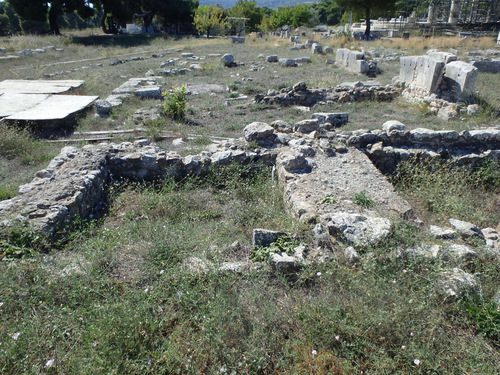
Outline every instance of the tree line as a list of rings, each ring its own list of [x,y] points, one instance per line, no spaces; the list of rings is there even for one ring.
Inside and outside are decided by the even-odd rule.
[[[139,23],[147,28],[154,25],[166,30],[172,25],[181,23],[193,25],[200,34],[205,34],[230,32],[234,19],[244,18],[246,22],[246,31],[271,31],[286,25],[293,26],[338,25],[347,23],[349,11],[353,14],[352,20],[365,19],[369,35],[369,20],[378,17],[389,17],[399,15],[408,15],[414,10],[423,11],[431,0],[322,0],[313,4],[300,4],[293,6],[279,7],[275,10],[265,6],[259,8],[255,0],[239,0],[232,8],[224,8],[218,4],[200,6],[198,0],[17,0],[0,1],[0,32],[21,33],[48,33],[59,34],[61,28],[79,29],[99,26],[107,33],[116,33],[127,23]]]

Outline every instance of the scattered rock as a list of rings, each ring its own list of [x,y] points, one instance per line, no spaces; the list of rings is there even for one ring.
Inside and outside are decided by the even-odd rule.
[[[445,296],[445,297],[455,299],[467,296],[477,296],[480,292],[480,285],[473,275],[466,272],[458,268],[455,268],[451,271],[446,271],[441,273],[437,281],[437,291]]]
[[[272,121],[271,126],[278,132],[285,133],[289,133],[293,132],[293,129],[291,125],[286,122],[282,120],[277,120],[273,122]]]
[[[456,231],[452,229],[448,228],[444,228],[432,225],[429,228],[430,233],[436,238],[439,239],[456,239],[458,235]]]
[[[299,152],[289,151],[285,151],[279,155],[277,162],[289,173],[307,173],[311,170],[311,166],[303,154]]]
[[[484,240],[484,235],[478,227],[471,223],[463,221],[458,220],[451,218],[449,222],[453,228],[457,231],[464,240],[472,238],[478,238]]]
[[[298,66],[294,59],[284,58],[280,58],[279,60],[279,64],[286,67],[294,67]]]
[[[406,126],[402,123],[396,120],[388,120],[390,121],[386,121],[382,126],[382,130],[387,131],[385,132],[389,133],[396,130],[397,131],[402,131],[406,130]]]
[[[307,119],[309,120],[304,120],[297,122],[294,126],[294,130],[301,133],[310,133],[319,129],[319,123],[318,119]]]
[[[226,54],[221,57],[221,63],[226,67],[232,67],[236,65],[235,62],[234,56],[231,54]]]
[[[260,122],[254,122],[244,127],[244,137],[247,142],[256,142],[260,144],[265,144],[272,143],[275,137],[274,132],[274,128],[270,126],[266,123]]]
[[[328,229],[330,234],[339,238],[354,246],[366,246],[375,244],[389,235],[391,231],[391,223],[389,219],[385,218],[365,216],[358,214],[352,214],[345,212],[338,212],[331,215],[327,224]]]
[[[263,229],[258,228],[253,230],[252,243],[254,247],[269,247],[273,243],[277,241],[280,236],[286,235],[286,233],[277,231],[274,231]]]
[[[271,253],[268,259],[268,263],[275,269],[281,272],[288,273],[295,273],[300,271],[303,265],[303,261],[297,257],[288,255],[285,253],[279,254],[275,253]]]

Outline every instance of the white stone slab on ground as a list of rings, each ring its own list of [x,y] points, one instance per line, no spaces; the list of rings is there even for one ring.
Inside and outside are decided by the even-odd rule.
[[[0,92],[0,118],[9,116],[14,114],[18,112],[24,111],[33,107],[39,104],[48,98],[50,96],[47,94],[13,94],[9,93],[1,94]]]
[[[67,92],[73,89],[81,86],[84,82],[83,80],[5,80],[0,83],[0,93],[14,93],[37,94],[55,94]]]
[[[84,96],[62,95],[51,95],[40,103],[30,108],[20,112],[15,113],[5,118],[7,120],[32,121],[57,120],[61,120],[77,112],[81,111],[98,99],[98,96]]]

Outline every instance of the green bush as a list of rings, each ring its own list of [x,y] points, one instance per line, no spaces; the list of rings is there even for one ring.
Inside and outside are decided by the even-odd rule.
[[[166,115],[176,120],[182,121],[185,117],[186,101],[188,95],[187,93],[187,89],[185,85],[181,85],[180,87],[175,89],[172,93],[164,92],[163,95],[166,99],[165,98],[166,102],[163,107],[165,115]]]

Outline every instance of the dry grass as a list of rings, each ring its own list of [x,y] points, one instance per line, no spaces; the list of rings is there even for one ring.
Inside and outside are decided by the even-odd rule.
[[[415,36],[408,39],[397,38],[388,40],[386,39],[374,41],[374,45],[383,47],[403,50],[411,54],[421,54],[426,51],[433,48],[441,50],[447,50],[451,48],[458,49],[462,52],[474,50],[480,50],[484,49],[495,48],[496,42],[493,38],[489,37],[473,38],[447,37],[434,37],[430,38],[416,37]]]

